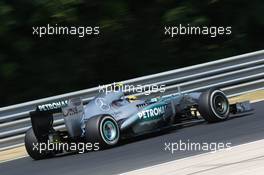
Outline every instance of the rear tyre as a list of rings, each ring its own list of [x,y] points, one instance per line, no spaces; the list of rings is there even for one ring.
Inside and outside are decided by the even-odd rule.
[[[39,143],[34,133],[32,128],[31,128],[26,132],[24,142],[25,140],[25,147],[27,152],[34,160],[38,160],[52,157],[53,154],[52,153],[47,151],[42,151],[40,154],[39,147],[40,141]],[[33,146],[35,145],[36,147]]]
[[[198,102],[199,107],[198,108],[199,112],[204,119],[209,122],[216,122],[226,120],[229,116],[229,104],[228,100],[226,96],[222,91],[215,89],[210,89],[202,93],[199,99],[199,104]]]
[[[100,149],[116,145],[118,142],[120,138],[120,132],[119,127],[117,123],[113,117],[108,115],[98,115],[100,116],[95,116],[89,119],[86,123],[85,129],[85,133],[86,141],[88,142],[95,143],[99,143],[99,147]]]

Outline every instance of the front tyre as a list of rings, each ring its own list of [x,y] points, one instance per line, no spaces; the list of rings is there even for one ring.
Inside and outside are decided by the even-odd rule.
[[[225,94],[221,91],[216,89],[210,89],[202,93],[199,99],[198,108],[199,112],[204,119],[209,122],[216,122],[226,120],[229,116],[229,103],[227,98]]]
[[[34,133],[32,128],[31,128],[26,132],[24,142],[25,140],[25,147],[27,152],[33,159],[38,160],[52,157],[53,154],[51,152],[45,151],[40,152],[39,147],[40,141],[39,143]]]
[[[88,142],[95,143],[99,143],[99,147],[102,148],[103,148],[116,145],[118,142],[120,138],[120,132],[119,127],[117,123],[113,117],[109,115],[98,115],[100,116],[95,116],[86,121],[85,132],[86,141]]]

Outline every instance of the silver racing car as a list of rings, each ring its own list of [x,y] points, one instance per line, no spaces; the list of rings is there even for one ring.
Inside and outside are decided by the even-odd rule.
[[[217,89],[209,89],[202,92],[194,92],[186,94],[178,93],[174,95],[168,95],[160,97],[151,98],[146,100],[138,99],[134,96],[125,96],[122,91],[118,91],[107,93],[100,93],[85,105],[82,100],[77,98],[45,104],[37,106],[36,110],[30,113],[32,128],[27,131],[25,137],[25,146],[28,153],[34,160],[42,159],[54,156],[71,150],[50,150],[46,148],[41,153],[35,146],[44,143],[63,143],[67,144],[76,143],[90,143],[101,149],[111,147],[117,145],[121,139],[132,137],[162,130],[176,125],[180,125],[187,121],[204,119],[208,122],[217,122],[227,120],[230,113],[237,113],[251,111],[251,106],[249,102],[238,103],[230,105],[226,95],[221,91]],[[66,127],[54,128],[53,119],[58,116],[63,118]]]

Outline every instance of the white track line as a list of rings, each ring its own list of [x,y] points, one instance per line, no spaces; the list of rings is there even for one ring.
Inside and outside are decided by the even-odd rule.
[[[178,174],[185,175],[197,175],[195,174],[203,175],[220,174],[218,175],[226,174],[224,175],[235,174],[245,175],[252,174],[263,174],[264,170],[264,139],[232,147],[230,150],[224,150],[218,151],[214,153],[206,153],[184,158],[152,166],[147,167],[140,169],[124,173],[122,175],[150,174],[153,175],[174,175]]]

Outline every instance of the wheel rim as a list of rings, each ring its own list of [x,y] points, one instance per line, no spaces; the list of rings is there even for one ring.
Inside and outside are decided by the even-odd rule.
[[[225,115],[228,111],[229,107],[228,101],[222,94],[218,93],[214,95],[213,100],[213,106],[214,110],[217,114],[221,116]]]
[[[118,137],[118,133],[117,128],[115,124],[115,123],[110,120],[106,120],[103,124],[102,126],[103,136],[106,141],[110,143],[115,141]]]

